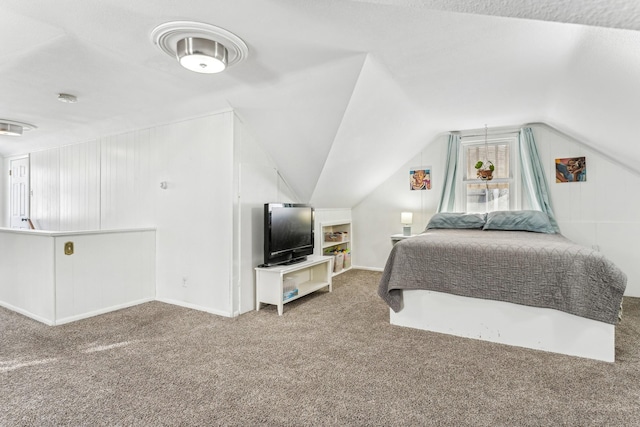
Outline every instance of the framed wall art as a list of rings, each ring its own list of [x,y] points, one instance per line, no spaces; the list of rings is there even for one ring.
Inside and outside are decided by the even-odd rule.
[[[586,157],[572,157],[570,158],[561,158],[555,159],[556,181],[557,183],[572,182],[583,182],[587,180]]]
[[[432,186],[431,177],[431,166],[427,166],[423,167],[412,168],[409,173],[410,175],[410,190],[430,190]]]

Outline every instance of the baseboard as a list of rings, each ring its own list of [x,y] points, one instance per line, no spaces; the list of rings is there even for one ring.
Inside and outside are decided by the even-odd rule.
[[[55,321],[54,325],[60,325],[83,319],[115,311],[126,308],[145,303],[150,302],[156,300],[153,298],[144,298],[142,299],[101,309],[77,315],[71,316],[66,317]]]
[[[2,301],[0,301],[0,306],[1,306],[7,309],[18,313],[32,319],[50,326],[54,326],[55,322],[51,320],[34,314],[28,311],[18,307],[12,305]]]
[[[379,272],[383,272],[385,268],[369,267],[353,265],[352,268],[355,269],[372,271]]]
[[[174,305],[205,312],[225,317],[233,317],[232,313],[220,311],[190,303],[185,302],[167,298],[157,298],[154,300],[161,302]]]
[[[134,306],[152,301],[156,301],[179,306],[225,317],[233,317],[240,313],[230,313],[212,309],[193,304],[166,298],[155,298],[151,297],[137,300],[89,312],[71,316],[55,320],[51,320],[34,314],[28,311],[2,301],[0,301],[0,306],[20,314],[49,326],[54,326],[61,325],[107,313]]]

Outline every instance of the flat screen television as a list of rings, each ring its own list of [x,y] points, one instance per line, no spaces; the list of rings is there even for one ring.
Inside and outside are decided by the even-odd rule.
[[[314,210],[310,205],[290,203],[266,203],[264,207],[264,263],[264,267],[305,261],[308,255],[312,255],[314,250]]]

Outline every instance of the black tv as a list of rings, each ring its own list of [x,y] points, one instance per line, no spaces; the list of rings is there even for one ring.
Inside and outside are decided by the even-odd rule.
[[[314,210],[310,205],[291,203],[266,203],[264,207],[264,262],[263,267],[286,264],[290,264],[306,260],[308,255],[312,255],[314,250]]]

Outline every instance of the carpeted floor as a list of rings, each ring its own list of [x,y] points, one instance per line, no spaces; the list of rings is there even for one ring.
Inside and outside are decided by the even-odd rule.
[[[388,321],[388,307],[375,295],[380,273],[354,270],[334,278],[334,292],[319,292],[286,305],[282,318],[272,306],[231,319],[156,302],[150,303],[62,326],[48,327],[0,307],[0,426],[195,425],[284,425],[539,426],[640,426],[640,299],[624,299],[625,318],[616,331],[616,362],[611,364],[391,326]]]

